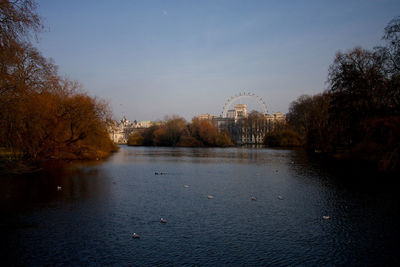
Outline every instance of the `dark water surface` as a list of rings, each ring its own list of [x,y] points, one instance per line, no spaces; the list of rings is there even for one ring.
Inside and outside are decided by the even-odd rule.
[[[339,265],[354,266],[399,265],[399,191],[376,174],[354,171],[339,165],[330,165],[317,158],[311,158],[301,151],[239,148],[223,149],[150,148],[121,147],[120,151],[105,162],[62,170],[56,166],[50,171],[28,175],[0,177],[0,202],[1,266],[97,266],[170,265],[230,266]],[[133,232],[141,234],[141,239],[132,239]],[[169,221],[165,224],[159,223],[162,216]]]

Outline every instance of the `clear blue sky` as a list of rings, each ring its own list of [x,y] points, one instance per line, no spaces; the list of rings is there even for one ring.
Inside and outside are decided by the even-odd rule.
[[[326,88],[327,70],[338,50],[346,51],[356,46],[371,48],[380,44],[384,28],[391,19],[400,15],[400,1],[381,0],[339,1],[232,1],[219,0],[179,1],[130,1],[70,0],[66,1],[38,0],[40,14],[46,27],[36,45],[46,57],[51,57],[59,67],[60,74],[81,82],[88,93],[108,100],[113,110],[115,119],[119,119],[124,115],[131,120],[152,120],[161,119],[166,115],[179,114],[188,120],[200,113],[220,114],[224,104],[229,97],[243,91],[254,93],[265,100],[269,112],[287,112],[290,102],[303,94],[313,94],[321,92]]]

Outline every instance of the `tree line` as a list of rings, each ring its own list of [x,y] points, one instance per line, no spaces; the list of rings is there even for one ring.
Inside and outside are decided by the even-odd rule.
[[[305,95],[301,96],[290,104],[289,112],[287,115],[288,127],[302,139],[302,143],[309,149],[315,151],[327,152],[343,158],[364,160],[377,163],[379,168],[383,170],[394,171],[399,170],[400,162],[400,16],[389,22],[384,31],[383,40],[386,45],[376,47],[371,50],[356,47],[346,52],[338,52],[333,62],[329,68],[327,81],[328,87],[324,92],[313,96]]]
[[[111,141],[107,132],[106,123],[111,114],[107,104],[103,100],[90,96],[83,91],[79,83],[60,76],[56,66],[52,61],[44,57],[32,44],[31,40],[36,37],[43,27],[40,17],[36,12],[36,3],[31,0],[17,0],[13,1],[1,0],[0,5],[0,147],[7,151],[8,159],[35,163],[51,159],[92,159],[105,157],[117,148]]]
[[[195,118],[192,119],[191,123],[188,123],[185,119],[178,116],[174,116],[170,117],[166,117],[164,121],[143,130],[142,132],[136,131],[131,134],[128,139],[128,145],[133,146],[167,146],[190,147],[226,147],[234,145],[226,132],[218,132],[217,128],[208,121]]]

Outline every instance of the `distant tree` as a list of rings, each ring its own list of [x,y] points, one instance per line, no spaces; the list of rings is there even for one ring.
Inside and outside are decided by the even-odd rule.
[[[191,123],[189,124],[182,118],[178,116],[173,116],[171,117],[165,117],[164,121],[160,125],[151,127],[144,130],[142,134],[143,138],[143,145],[147,146],[151,145],[158,146],[170,146],[193,147],[216,146],[225,147],[233,145],[228,135],[224,132],[218,133],[218,129],[208,121],[198,120],[197,118],[193,118]]]
[[[176,146],[180,140],[181,136],[187,129],[187,122],[182,118],[178,116],[173,116],[171,117],[166,117],[164,122],[160,126],[156,126],[156,128],[152,129],[152,141],[147,143],[146,138],[146,133],[144,139],[144,144],[149,144],[157,146]]]
[[[214,126],[209,122],[205,120],[201,120],[199,124],[198,134],[200,139],[206,147],[207,146],[215,146],[216,139],[218,131],[217,130],[215,126]]]
[[[264,144],[269,147],[294,147],[301,146],[303,145],[303,141],[299,134],[293,130],[289,129],[283,129],[285,130],[271,131],[267,133],[266,134],[264,140]]]
[[[151,146],[156,145],[153,142],[153,135],[156,130],[160,128],[159,126],[155,126],[153,125],[152,127],[146,128],[142,134],[143,138],[143,145],[146,146]]]
[[[306,135],[306,144],[309,149],[314,150],[330,151],[333,149],[332,144],[333,139],[336,132],[334,125],[330,123],[331,117],[329,110],[331,103],[331,95],[327,93],[313,95],[311,104],[309,108],[308,123],[308,129]]]
[[[153,132],[152,141],[153,145],[158,146],[169,146],[169,145],[168,141],[165,127],[160,127]]]
[[[127,143],[130,146],[139,146],[143,145],[144,141],[144,139],[141,133],[137,131],[136,131],[129,135],[129,137]]]
[[[185,119],[181,117],[177,116],[174,116],[170,118],[167,118],[166,123],[164,124],[166,143],[166,145],[171,146],[176,146],[183,132],[187,127],[187,123]]]
[[[216,143],[215,141],[217,147],[228,147],[233,146],[233,142],[231,140],[229,136],[226,132],[219,132],[217,135],[216,139]]]
[[[200,133],[199,135],[200,123],[201,122],[197,117],[193,117],[191,122],[189,126],[189,131],[190,135],[198,140],[200,140]]]
[[[333,132],[329,122],[330,95],[326,93],[312,96],[302,95],[295,101],[290,104],[289,112],[287,115],[288,124],[286,128],[281,129],[281,131],[272,131],[271,134],[266,136],[267,143],[273,143],[279,139],[278,143],[287,142],[281,140],[287,138],[293,140],[288,142],[288,146],[297,146],[303,143],[310,149],[312,150],[316,149],[325,151],[330,150]],[[295,136],[292,131],[297,133]],[[285,133],[282,136],[280,132]]]
[[[197,118],[193,118],[190,125],[189,126],[191,136],[195,138],[201,142],[204,146],[218,146],[216,143],[217,139],[219,135],[218,130],[210,121],[204,120],[200,120]],[[224,135],[219,136],[221,142],[223,141]]]
[[[305,138],[311,127],[310,122],[310,118],[312,110],[312,96],[306,95],[302,95],[292,102],[289,107],[289,111],[286,117],[289,124],[292,128],[296,130],[301,137]]]

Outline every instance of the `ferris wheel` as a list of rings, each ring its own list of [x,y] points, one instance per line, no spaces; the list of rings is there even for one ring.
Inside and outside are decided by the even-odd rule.
[[[232,104],[234,102],[239,99],[244,98],[251,98],[255,100],[261,107],[263,111],[263,115],[267,115],[267,110],[266,105],[262,98],[252,93],[247,93],[243,92],[245,93],[240,93],[236,95],[235,95],[228,99],[223,108],[223,113],[222,111],[221,117],[226,118],[229,108]]]

